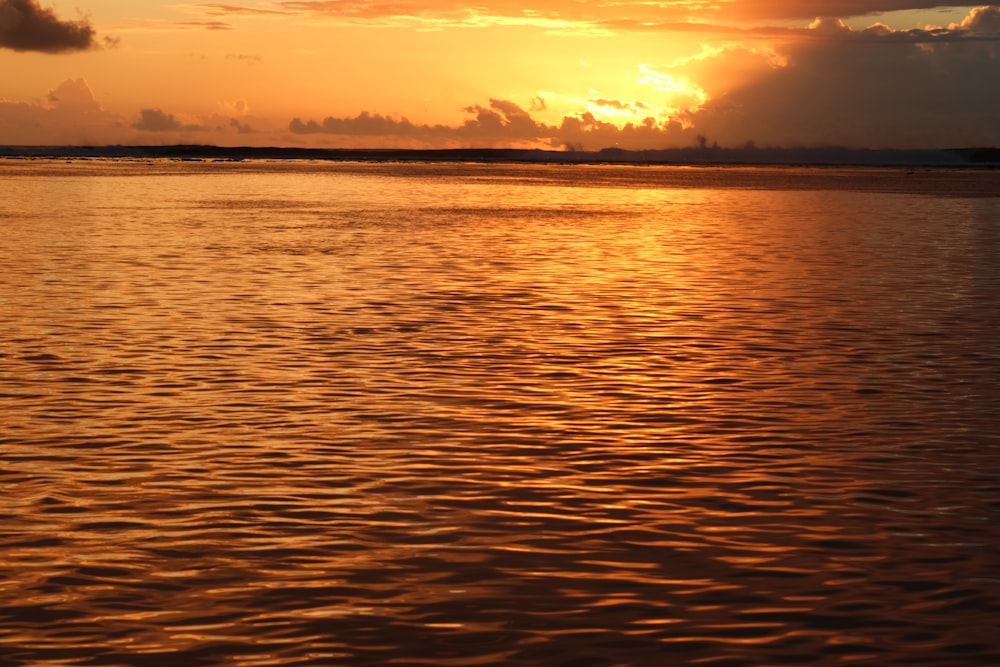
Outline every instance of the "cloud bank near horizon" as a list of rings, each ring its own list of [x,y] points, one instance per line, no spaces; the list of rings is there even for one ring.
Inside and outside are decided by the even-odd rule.
[[[52,9],[41,7],[36,0],[0,0],[0,47],[16,51],[31,51],[47,53],[62,53],[92,49],[97,47],[96,32],[87,20],[68,21],[58,18]]]
[[[363,112],[352,118],[327,117],[321,122],[293,118],[288,127],[293,135],[330,135],[344,139],[343,146],[360,145],[368,147],[393,146],[417,148],[448,147],[560,148],[586,150],[614,146],[633,148],[663,147],[670,140],[684,140],[682,127],[679,123],[658,124],[651,118],[639,124],[628,123],[622,127],[598,119],[591,111],[564,117],[559,124],[547,124],[532,117],[531,113],[512,101],[490,98],[488,106],[472,105],[463,110],[473,117],[456,126],[415,124],[404,117],[392,117]]]

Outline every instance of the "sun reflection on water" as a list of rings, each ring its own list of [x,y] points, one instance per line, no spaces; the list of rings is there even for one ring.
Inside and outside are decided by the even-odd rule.
[[[845,172],[479,165],[175,164],[102,164],[26,168],[1,204],[12,242],[0,250],[0,286],[8,325],[0,337],[4,526],[0,531],[0,645],[20,663],[157,664],[460,663],[553,664],[591,656],[595,665],[727,660],[727,664],[870,662],[905,664],[918,650],[930,664],[952,664],[955,656],[992,660],[1000,650],[982,631],[998,600],[994,528],[997,371],[996,310],[986,307],[1000,291],[995,262],[997,200],[923,197],[868,173]]]

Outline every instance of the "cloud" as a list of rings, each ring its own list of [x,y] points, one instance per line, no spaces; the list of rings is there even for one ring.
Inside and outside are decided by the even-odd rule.
[[[18,51],[34,51],[48,53],[59,53],[86,50],[96,47],[96,33],[87,20],[67,21],[59,19],[51,9],[41,8],[35,0],[0,0],[0,47]]]
[[[702,33],[732,39],[781,41],[847,39],[855,41],[887,40],[914,43],[937,43],[971,41],[1000,41],[1000,6],[991,5],[971,9],[968,17],[960,23],[943,26],[896,30],[878,22],[864,30],[854,31],[842,19],[856,16],[849,11],[845,13],[822,11],[815,7],[795,18],[810,22],[799,27],[767,25],[754,25],[726,24],[709,20],[710,11],[698,19],[678,22],[644,21],[633,18],[618,18],[602,21],[599,25],[615,31]]]
[[[218,102],[219,111],[196,117],[181,117],[158,108],[143,108],[130,125],[133,130],[158,135],[155,139],[144,137],[139,140],[160,143],[187,142],[188,133],[199,133],[199,141],[215,143],[222,145],[229,143],[233,135],[258,135],[262,141],[274,144],[276,137],[264,138],[257,124],[260,119],[249,116],[249,107],[244,100]]]
[[[615,110],[634,112],[647,109],[648,105],[638,101],[627,101],[598,98],[596,99],[591,99],[590,103],[598,107],[602,107]]]
[[[596,149],[613,146],[636,149],[667,146],[686,139],[679,123],[671,122],[661,123],[650,117],[638,124],[628,123],[623,127],[601,120],[589,111],[573,116],[565,116],[559,124],[548,124],[532,117],[531,113],[512,101],[492,98],[487,105],[472,105],[463,110],[472,117],[455,126],[415,124],[404,118],[395,118],[364,112],[352,118],[327,117],[321,122],[294,118],[288,126],[293,135],[335,135],[341,145],[353,147],[363,144],[369,147],[381,146],[426,148],[441,147],[572,148],[583,149]]]
[[[251,126],[242,123],[235,118],[231,118],[229,122],[229,126],[235,129],[238,134],[252,134],[256,132]]]
[[[90,144],[96,144],[121,141],[121,131],[125,124],[121,117],[104,109],[95,97],[84,78],[67,79],[48,91],[43,101],[34,103],[0,100],[0,143],[16,145]]]
[[[230,60],[240,62],[247,64],[257,64],[263,61],[262,56],[257,54],[226,54],[226,60]]]
[[[1000,6],[994,5],[974,8],[966,19],[959,24],[953,24],[948,28],[953,31],[958,30],[964,31],[973,36],[982,36],[1000,38]]]
[[[838,18],[853,17],[905,10],[924,10],[938,8],[950,8],[956,6],[955,0],[948,1],[934,0],[737,0],[721,4],[719,14],[728,14],[736,19],[776,20],[803,19],[807,20],[817,17],[831,17]]]
[[[327,117],[322,121],[293,119],[289,125],[289,131],[296,135],[317,134],[335,135],[346,138],[387,138],[391,141],[405,140],[408,145],[490,146],[497,145],[520,147],[531,146],[547,142],[555,136],[555,128],[535,121],[528,112],[513,102],[492,98],[488,106],[472,105],[463,110],[474,117],[457,126],[415,124],[404,117],[391,117],[365,111],[352,118]]]
[[[231,30],[235,28],[232,25],[221,21],[180,21],[172,24],[178,28],[187,29],[224,30]]]
[[[523,3],[506,0],[484,0],[471,5],[453,0],[285,0],[262,6],[237,4],[205,3],[186,6],[212,20],[187,22],[187,27],[199,26],[220,30],[234,27],[221,19],[246,17],[266,19],[299,16],[314,21],[328,20],[338,25],[346,24],[426,30],[494,28],[534,28],[550,34],[605,36],[630,32],[685,33],[749,40],[839,39],[845,35],[834,31],[817,31],[806,26],[818,18],[831,27],[841,20],[904,11],[955,11],[955,1],[922,0],[722,0],[710,4],[697,0],[665,0],[659,3],[640,0],[588,3],[577,0],[552,0],[542,9],[524,9]],[[981,8],[987,12],[972,26],[956,26],[890,32],[893,40],[917,42],[996,39],[996,30],[987,33],[982,30],[998,9],[995,5]],[[878,35],[876,30],[852,34],[850,38],[860,40]]]
[[[243,99],[225,100],[218,102],[218,107],[226,117],[235,118],[239,118],[246,117],[249,113],[250,109],[248,103]]]
[[[1000,53],[991,39],[997,28],[998,8],[975,9],[962,24],[934,31],[930,39],[914,39],[913,31],[897,32],[881,24],[857,31],[836,20],[824,19],[811,24],[817,38],[785,45],[782,62],[776,62],[747,81],[714,98],[689,119],[698,130],[725,145],[735,146],[751,140],[760,145],[840,145],[856,147],[927,148],[1000,144],[1000,123],[996,122],[996,109],[1000,108]],[[723,69],[735,59],[723,51],[713,66]]]
[[[651,2],[644,0],[586,3],[575,0],[550,0],[543,9],[525,9],[524,3],[507,0],[480,0],[472,5],[454,0],[288,0],[273,3],[265,9],[256,5],[205,3],[192,6],[210,17],[303,15],[335,19],[339,22],[405,26],[419,25],[427,28],[497,26],[534,26],[552,32],[584,34],[606,34],[607,30],[732,30],[731,25],[754,21],[808,21],[818,17],[846,18],[907,10],[924,10],[955,7],[955,1],[925,0],[723,0],[712,3],[690,0]]]
[[[378,114],[373,114],[364,111],[354,118],[346,118],[326,117],[321,123],[314,120],[303,121],[299,118],[294,118],[289,125],[289,130],[294,134],[329,134],[347,136],[396,136],[407,137],[431,133],[430,125],[416,126],[405,118],[396,119]]]
[[[78,112],[98,112],[102,110],[100,105],[89,86],[83,78],[77,78],[64,81],[48,93],[47,99],[53,108]]]
[[[172,114],[166,113],[159,109],[146,108],[141,110],[138,118],[132,123],[132,127],[138,130],[152,132],[202,131],[208,130],[205,126],[192,123],[182,123]]]
[[[193,136],[198,142],[222,145],[281,145],[289,142],[287,123],[270,118],[252,115],[249,104],[243,99],[217,100],[215,110],[196,116],[170,113],[152,106],[144,108],[130,118],[104,109],[84,78],[66,79],[41,95],[33,102],[0,99],[0,145],[81,145],[190,143]]]
[[[216,16],[237,15],[262,16],[282,16],[290,14],[291,12],[280,10],[229,4],[209,3],[201,3],[193,6],[210,15]]]

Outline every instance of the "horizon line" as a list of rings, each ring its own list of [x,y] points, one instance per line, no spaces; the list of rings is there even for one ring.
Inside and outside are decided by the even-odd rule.
[[[807,164],[811,165],[1000,167],[1000,147],[912,148],[856,148],[841,146],[760,147],[755,145],[739,147],[699,146],[641,149],[610,147],[594,150],[474,147],[454,148],[328,148],[281,146],[223,146],[208,144],[110,144],[106,145],[0,145],[0,157],[70,158],[75,157],[127,158],[222,159],[310,159],[334,161],[511,162],[695,165],[727,164],[764,165]]]

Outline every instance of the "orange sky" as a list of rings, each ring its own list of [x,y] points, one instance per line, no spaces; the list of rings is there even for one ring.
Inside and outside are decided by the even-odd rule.
[[[445,0],[334,1],[217,3],[107,0],[40,3],[35,0],[0,0],[0,144],[147,144],[180,143],[367,147],[496,146],[661,148],[694,144],[700,134],[724,146],[835,145],[902,148],[1000,145],[1000,5],[954,8],[928,0],[700,0],[590,2],[551,0],[528,10],[509,0],[486,0],[474,6]]]

